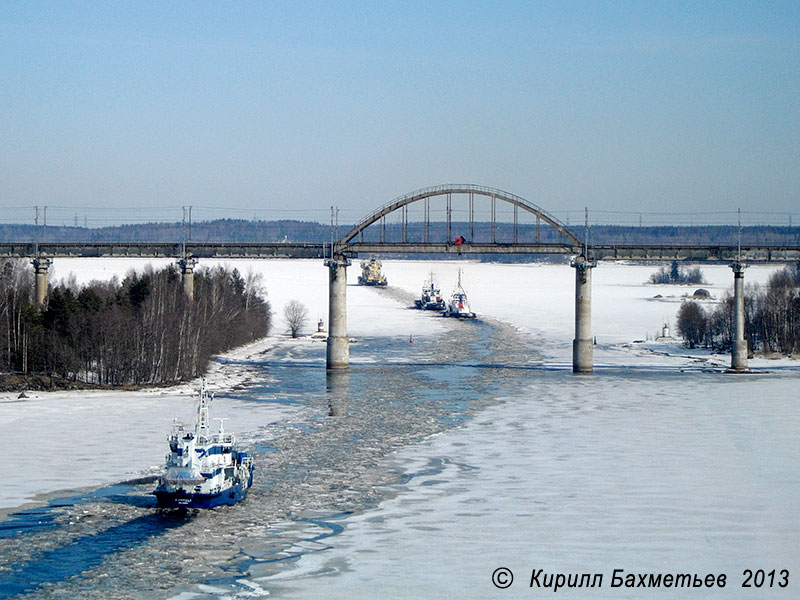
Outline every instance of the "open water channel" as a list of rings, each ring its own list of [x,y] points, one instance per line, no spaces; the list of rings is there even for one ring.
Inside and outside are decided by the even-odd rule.
[[[247,597],[310,598],[443,597],[530,598],[552,593],[552,589],[530,588],[531,572],[604,574],[601,587],[559,590],[559,595],[578,598],[701,597],[738,598],[791,598],[800,595],[800,421],[797,403],[800,373],[791,367],[734,377],[700,364],[635,367],[600,366],[592,377],[575,377],[566,366],[544,366],[540,359],[548,350],[548,341],[488,319],[478,323],[446,321],[444,334],[417,339],[378,337],[360,339],[349,372],[325,375],[324,344],[286,340],[261,358],[257,382],[228,394],[240,411],[267,402],[291,407],[290,417],[263,427],[257,423],[241,437],[256,459],[256,480],[247,500],[235,506],[187,514],[155,510],[149,483],[130,483],[54,495],[47,505],[9,514],[0,523],[0,598],[243,598]],[[727,587],[696,590],[610,588],[613,569],[634,573],[727,574]],[[787,570],[788,587],[741,588],[745,569]],[[507,590],[494,587],[491,575],[501,566],[515,575]]]

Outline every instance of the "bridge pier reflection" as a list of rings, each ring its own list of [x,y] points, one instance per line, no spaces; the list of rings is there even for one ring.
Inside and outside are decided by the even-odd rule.
[[[350,262],[346,257],[340,255],[324,261],[329,270],[329,312],[328,319],[329,325],[327,342],[326,363],[327,369],[341,369],[349,367],[349,342],[347,332],[346,318],[347,314],[346,299],[347,280],[346,269]]]
[[[576,276],[575,299],[575,337],[573,341],[573,373],[591,373],[593,369],[593,339],[591,331],[591,271],[596,265],[596,261],[581,255],[571,260],[570,264],[575,270]]]
[[[350,374],[348,369],[341,369],[337,370],[328,370],[326,376],[326,389],[328,397],[329,416],[334,417],[342,416],[349,398],[349,380]]]
[[[743,371],[747,370],[747,363],[748,353],[747,342],[744,336],[745,321],[744,302],[744,270],[747,266],[742,263],[737,261],[730,265],[734,274],[734,336],[732,341],[731,358],[731,370],[736,371]]]

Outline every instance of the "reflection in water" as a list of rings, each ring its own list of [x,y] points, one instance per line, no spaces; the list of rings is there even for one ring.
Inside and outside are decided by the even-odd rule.
[[[346,404],[349,398],[350,380],[349,369],[328,369],[326,375],[326,389],[328,398],[329,416],[334,417],[342,416]]]

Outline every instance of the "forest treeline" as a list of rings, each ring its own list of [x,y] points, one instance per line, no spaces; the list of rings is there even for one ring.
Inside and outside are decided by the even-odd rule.
[[[746,286],[744,298],[745,320],[745,335],[750,351],[768,353],[780,353],[786,355],[800,353],[800,263],[773,273],[764,287],[754,284]],[[706,347],[726,352],[731,350],[734,328],[733,297],[727,292],[722,301],[710,310],[704,309],[702,305],[693,301],[685,301],[677,313],[677,327],[688,347]]]
[[[164,384],[190,379],[204,373],[212,355],[255,340],[268,334],[271,324],[271,313],[259,276],[251,275],[245,278],[235,269],[220,267],[196,269],[194,277],[195,300],[191,301],[184,295],[180,272],[175,264],[157,271],[148,266],[141,272],[129,272],[123,280],[96,281],[80,286],[68,280],[50,288],[46,307],[39,312],[33,305],[34,276],[26,260],[10,259],[3,262],[0,283],[0,371],[42,375],[92,384]]]

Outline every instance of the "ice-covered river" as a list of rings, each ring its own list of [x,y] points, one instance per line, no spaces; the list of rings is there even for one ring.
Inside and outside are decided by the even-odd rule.
[[[284,598],[523,598],[552,594],[552,588],[529,587],[532,572],[543,570],[536,582],[546,583],[548,574],[603,574],[600,587],[557,590],[573,598],[796,597],[800,588],[800,416],[800,367],[791,361],[753,360],[754,375],[725,375],[726,356],[688,355],[676,344],[639,344],[675,316],[681,296],[694,288],[642,285],[654,267],[602,264],[594,273],[595,374],[577,377],[570,372],[574,274],[568,266],[389,261],[384,264],[389,290],[348,287],[348,329],[355,338],[350,372],[326,377],[322,343],[282,339],[223,360],[210,377],[219,387],[214,413],[233,417],[228,424],[257,456],[256,483],[245,503],[185,517],[157,512],[148,494],[153,484],[110,484],[153,472],[165,453],[164,440],[174,413],[189,418],[193,401],[182,390],[126,394],[48,394],[17,403],[15,395],[0,396],[3,503],[10,513],[0,521],[0,598],[237,598],[266,596]],[[251,266],[262,271],[276,315],[291,297],[305,302],[313,316],[326,317],[326,272],[317,261],[267,261]],[[483,317],[481,323],[454,322],[406,308],[431,269],[447,294],[460,267],[474,309]],[[637,574],[726,574],[726,588],[644,589],[611,586],[614,569]],[[59,276],[73,270],[81,281],[123,272],[130,262],[78,260],[56,262]],[[703,268],[716,299],[732,284],[730,268],[718,266]],[[742,588],[745,569],[776,571],[773,588]],[[507,590],[494,587],[491,576],[501,566],[514,575]],[[745,280],[764,283],[771,269],[753,266]],[[226,385],[244,370],[247,381],[235,387]],[[780,588],[782,570],[789,572],[787,588]],[[37,499],[26,511],[13,508]]]

